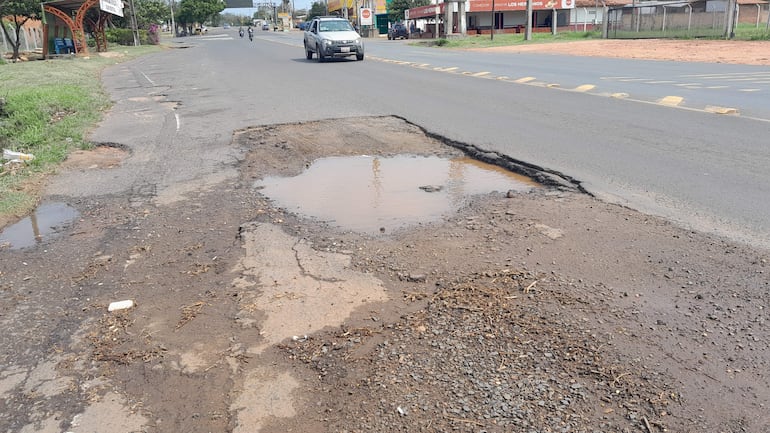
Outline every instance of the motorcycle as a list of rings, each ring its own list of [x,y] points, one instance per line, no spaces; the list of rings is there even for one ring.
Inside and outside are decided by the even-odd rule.
[[[249,40],[252,41],[253,41],[253,30],[249,29],[248,36],[249,36]]]
[[[239,31],[239,35],[242,39],[244,35],[244,33],[243,29],[240,29]]]

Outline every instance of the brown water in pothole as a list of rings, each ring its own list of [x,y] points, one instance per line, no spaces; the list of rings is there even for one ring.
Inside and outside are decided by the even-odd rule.
[[[312,217],[354,231],[376,233],[412,225],[436,221],[460,207],[469,196],[497,191],[502,192],[510,191],[525,192],[540,186],[532,180],[499,167],[468,158],[449,159],[432,156],[428,157],[405,155],[392,157],[380,157],[364,156],[323,158],[316,161],[301,174],[294,177],[268,177],[255,183],[263,194],[288,211]]]
[[[7,246],[11,249],[18,249],[30,247],[41,242],[47,237],[51,237],[70,224],[78,217],[79,213],[77,210],[63,203],[48,203],[38,207],[33,214],[6,228],[0,234],[0,246]]]

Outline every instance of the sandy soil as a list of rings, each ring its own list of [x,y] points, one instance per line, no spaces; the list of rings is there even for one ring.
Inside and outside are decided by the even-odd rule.
[[[567,180],[524,193],[494,192],[466,200],[461,208],[440,221],[374,235],[363,234],[285,211],[254,189],[253,182],[267,176],[294,176],[324,156],[413,154],[456,158],[468,154],[511,169],[524,169],[504,157],[446,145],[397,118],[362,119],[342,130],[335,121],[261,127],[238,132],[232,145],[243,151],[236,178],[159,203],[160,192],[139,188],[125,195],[74,202],[82,217],[53,238],[30,250],[0,250],[0,322],[3,328],[0,362],[0,430],[29,432],[88,431],[135,432],[381,432],[410,431],[765,432],[768,424],[770,341],[766,312],[770,308],[769,253],[679,228],[664,221],[598,201],[575,190]],[[74,158],[66,170],[119,169],[123,151],[102,150]],[[107,304],[129,297],[138,306],[110,314]],[[547,173],[526,173],[546,181]]]
[[[552,53],[566,54],[580,56],[591,56],[656,60],[763,65],[770,65],[770,43],[766,41],[724,41],[702,40],[587,40],[570,42],[487,48],[486,50],[520,53],[529,52]]]

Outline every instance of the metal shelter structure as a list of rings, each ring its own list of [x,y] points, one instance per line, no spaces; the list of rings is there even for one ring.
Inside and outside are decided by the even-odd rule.
[[[87,19],[92,31],[96,44],[97,52],[103,52],[107,50],[107,43],[104,30],[105,24],[109,18],[109,13],[102,11],[99,7],[99,0],[55,0],[43,3],[42,4],[44,12],[53,16],[68,27],[71,34],[75,49],[76,55],[88,55],[89,52],[86,40],[85,24]],[[87,13],[92,7],[96,7],[98,11],[98,19],[95,21],[87,18]],[[50,41],[50,27],[47,23],[43,28],[43,41]],[[43,47],[43,55],[48,57],[49,44],[45,43]]]

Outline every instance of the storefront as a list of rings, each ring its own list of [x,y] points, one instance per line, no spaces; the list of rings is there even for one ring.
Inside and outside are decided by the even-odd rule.
[[[369,27],[378,29],[380,33],[387,33],[387,11],[386,0],[328,0],[328,11],[329,15],[335,15],[347,18],[355,25],[359,24],[357,11],[364,8],[374,11],[374,23],[372,26],[365,26],[359,30],[364,34],[371,34]]]
[[[526,10],[527,6],[527,0],[494,0],[467,0],[463,2],[442,3],[409,9],[407,16],[409,20],[413,20],[414,24],[423,31],[430,31],[430,20],[435,21],[436,17],[446,17],[445,5],[451,8],[452,33],[473,34],[490,33],[493,28],[496,32],[513,33],[523,32],[527,22]],[[533,15],[533,31],[550,31],[555,20],[557,27],[564,27],[569,25],[570,19],[570,12],[575,6],[575,0],[531,0]],[[440,29],[439,35],[446,35],[444,31]]]

